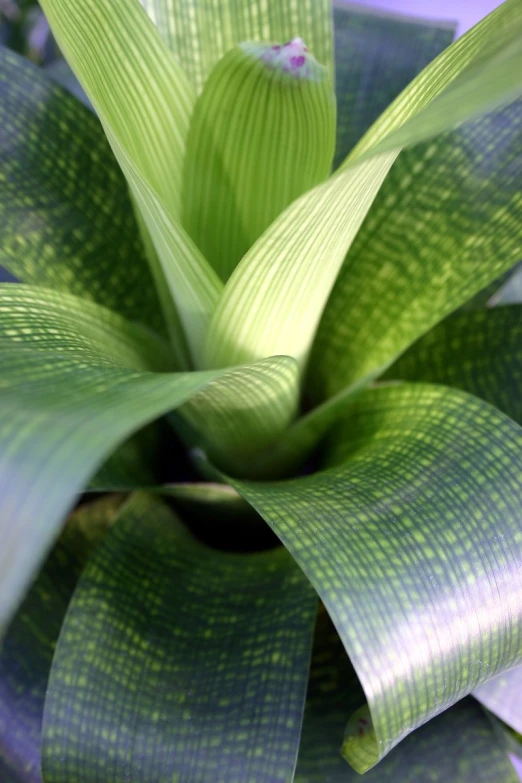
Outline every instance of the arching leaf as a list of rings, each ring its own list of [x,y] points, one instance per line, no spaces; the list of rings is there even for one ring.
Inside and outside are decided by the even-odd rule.
[[[316,607],[316,595],[290,556],[281,548],[259,554],[233,555],[211,550],[194,540],[164,503],[141,494],[129,503],[86,569],[76,591],[61,634],[50,677],[44,717],[43,769],[46,783],[89,783],[93,780],[191,780],[212,783],[254,780],[258,783],[285,783],[292,778],[299,743]]]
[[[353,664],[369,703],[349,720],[342,751],[359,772],[369,769],[414,729],[452,705],[489,678],[521,661],[522,653],[519,594],[522,587],[522,534],[520,527],[522,428],[486,403],[467,394],[444,387],[405,384],[371,390],[360,395],[336,427],[325,470],[309,476],[278,483],[231,482],[273,528],[310,579],[327,608]]]
[[[117,511],[122,499],[116,496],[110,496],[82,506],[72,514],[60,538],[15,617],[2,644],[0,655],[0,772],[2,783],[42,783],[40,759],[42,717],[48,678],[55,647],[67,607],[78,579],[87,561],[101,541]]]

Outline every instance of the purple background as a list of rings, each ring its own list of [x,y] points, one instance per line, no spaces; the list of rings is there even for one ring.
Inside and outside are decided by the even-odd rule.
[[[405,14],[440,20],[459,21],[459,26],[458,30],[459,36],[500,4],[502,0],[358,0],[358,4]]]

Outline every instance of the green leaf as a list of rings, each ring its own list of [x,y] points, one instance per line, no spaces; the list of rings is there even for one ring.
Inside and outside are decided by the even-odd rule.
[[[426,781],[437,783],[516,783],[518,778],[503,748],[484,713],[472,699],[467,698],[432,720],[409,736],[380,763],[364,776],[365,783],[418,783]],[[359,708],[363,697],[357,678],[335,631],[322,615],[316,632],[305,716],[295,783],[355,783],[361,779],[346,763],[339,750],[348,711]]]
[[[514,265],[522,255],[522,231],[518,216],[521,202],[522,142],[521,125],[522,105],[520,101],[509,107],[468,124],[431,142],[402,153],[387,179],[346,259],[328,303],[317,335],[310,366],[314,373],[310,378],[317,397],[328,396],[362,379],[378,375],[411,344],[439,321]]]
[[[522,734],[522,666],[518,666],[493,678],[475,690],[473,694],[485,707],[520,734]]]
[[[44,713],[43,767],[46,783],[90,783],[94,780],[196,780],[211,783],[254,780],[258,783],[286,783],[292,776],[298,748],[316,609],[316,595],[283,547],[260,554],[234,555],[211,550],[196,541],[162,502],[140,494],[129,503],[86,568],[67,614],[53,663]]]
[[[319,65],[300,38],[282,44],[243,43],[228,52],[212,71],[197,102],[191,123],[185,162],[183,225],[222,279],[227,280],[238,262],[262,233],[290,202],[326,178],[330,172],[335,142],[335,99],[327,69]]]
[[[164,328],[154,284],[143,253],[125,183],[97,119],[73,98],[46,78],[42,72],[26,60],[0,47],[0,182],[0,264],[22,281],[54,288],[88,298],[159,330]]]
[[[87,561],[101,541],[121,502],[121,498],[113,496],[80,507],[69,519],[60,538],[14,619],[4,640],[0,654],[0,775],[3,783],[41,783],[40,760],[41,728],[47,683],[55,647],[68,604],[78,579]]]
[[[334,28],[337,106],[338,110],[337,143],[334,165],[336,169],[363,134],[396,97],[425,66],[446,47],[452,42],[455,30],[454,24],[395,15],[343,1],[334,3]]]
[[[146,10],[191,81],[196,91],[200,92],[212,69],[225,53],[242,41],[286,41],[298,35],[307,41],[311,52],[319,62],[327,66],[332,78],[334,74],[331,0],[204,0],[139,0]]]
[[[484,399],[522,424],[522,306],[511,306],[473,311],[466,311],[451,315],[414,344],[383,376],[383,380],[398,379],[442,384],[464,390]]]
[[[214,433],[224,442],[239,443],[238,430],[254,450],[257,437],[267,439],[267,428],[278,422],[281,428],[294,411],[297,392],[295,362],[288,356],[260,361],[259,366],[236,368],[227,372],[167,373],[169,357],[164,344],[155,336],[103,308],[61,293],[5,284],[0,289],[0,494],[2,498],[0,569],[1,579],[0,626],[5,623],[57,533],[61,520],[75,498],[101,464],[125,439],[147,424],[187,402],[220,376],[223,384],[212,384],[204,395],[187,409],[186,414],[206,434],[204,417],[209,410],[217,416],[209,425],[209,438]],[[273,405],[269,416],[263,413]]]
[[[261,360],[250,365],[230,369],[227,373],[210,382],[190,400],[180,407],[178,413],[183,420],[179,427],[186,440],[205,449],[211,459],[227,470],[243,476],[254,454],[270,447],[279,437],[283,437],[289,425],[297,415],[299,402],[299,369],[296,361],[287,355]]]
[[[366,694],[373,724],[359,736],[358,715],[351,720],[343,750],[358,771],[367,770],[415,728],[449,707],[489,678],[517,663],[522,657],[519,595],[522,588],[522,535],[519,524],[522,465],[522,428],[486,403],[462,392],[435,386],[405,384],[366,391],[357,398],[335,430],[325,471],[278,484],[229,481],[272,527],[312,582],[333,620]]]
[[[228,283],[211,321],[203,355],[204,366],[224,366],[280,353],[294,356],[301,365],[305,363],[323,310],[347,252],[402,145],[416,143],[427,134],[423,110],[431,99],[437,98],[437,106],[449,107],[446,114],[437,115],[431,127],[436,132],[462,121],[482,110],[488,111],[514,98],[514,91],[522,92],[522,63],[517,67],[522,56],[522,6],[515,0],[508,0],[499,9],[445,52],[420,75],[417,87],[409,87],[383,127],[366,135],[376,143],[363,158],[357,156],[329,180],[293,202],[269,228],[241,261]],[[500,64],[509,70],[497,83],[499,52],[504,46],[506,53]],[[494,268],[490,280],[503,270]],[[348,310],[346,297],[343,301],[343,314]],[[359,304],[359,288],[351,288],[351,297],[356,290]],[[458,111],[451,108],[458,97]],[[499,135],[506,142],[505,130]],[[520,33],[514,42],[514,32]]]
[[[344,162],[343,167],[368,153],[374,154],[418,143],[457,125],[508,103],[520,96],[520,72],[522,65],[522,46],[519,39],[522,29],[522,15],[518,0],[507,0],[440,55],[425,69],[421,72],[376,121]]]
[[[114,152],[128,180],[159,257],[162,273],[176,307],[193,355],[197,358],[209,318],[221,291],[220,281],[179,223],[183,161],[190,116],[194,106],[195,94],[172,54],[136,0],[87,0],[42,0],[42,6],[61,48],[98,114]]]

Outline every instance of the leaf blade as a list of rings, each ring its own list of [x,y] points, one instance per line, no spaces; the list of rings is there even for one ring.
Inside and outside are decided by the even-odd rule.
[[[433,79],[433,89],[407,102],[395,133],[404,132],[399,140],[390,132],[382,142],[369,149],[367,157],[355,155],[330,179],[293,203],[269,228],[242,260],[229,280],[212,318],[204,350],[204,366],[222,366],[269,354],[283,353],[294,356],[302,366],[306,363],[318,323],[345,257],[402,145],[419,141],[419,127],[424,131],[422,108],[430,98],[453,105],[457,92],[459,120],[465,119],[468,104],[471,116],[476,116],[480,106],[486,112],[513,99],[513,88],[522,94],[522,69],[508,70],[507,80],[500,80],[497,90],[494,80],[483,83],[475,76],[478,69],[483,79],[496,73],[498,52],[505,42],[511,47],[501,65],[505,68],[522,58],[522,35],[513,42],[514,31],[522,30],[522,10],[515,0],[509,0],[449,49],[423,72],[421,83]],[[463,45],[470,55],[468,61],[458,59]],[[445,128],[453,126],[456,117],[450,112]],[[461,92],[469,88],[468,103],[462,101]],[[437,133],[445,120],[437,114]],[[461,70],[463,78],[451,80]],[[441,61],[446,79],[440,76]]]
[[[351,726],[350,762],[360,771],[370,768],[414,728],[447,708],[494,674],[517,663],[522,654],[517,593],[522,576],[520,564],[521,535],[518,521],[522,430],[514,422],[476,398],[446,388],[419,384],[380,388],[365,392],[354,402],[336,432],[326,471],[292,481],[260,484],[228,480],[268,522],[299,563],[321,597],[341,637],[367,696],[375,734],[366,731],[359,739],[357,719]]]
[[[212,69],[226,52],[242,41],[287,41],[298,35],[309,43],[310,49],[318,61],[328,67],[332,80],[334,73],[333,61],[331,9],[329,0],[240,0],[229,0],[222,2],[197,3],[192,0],[139,0],[174,53],[199,94]]]
[[[43,7],[55,36],[99,116],[114,152],[127,178],[154,242],[171,295],[175,303],[193,354],[198,356],[202,334],[221,290],[220,281],[179,224],[181,200],[183,160],[189,121],[195,98],[188,81],[141,6],[133,0],[124,0],[116,4],[106,0],[102,2],[66,2],[62,0],[43,0]]]
[[[69,95],[55,85],[35,66],[5,49],[0,47],[0,120],[3,130],[0,142],[2,181],[0,263],[23,282],[51,287],[91,299],[160,331],[164,328],[153,282],[144,256],[123,177],[120,172],[97,119]],[[110,287],[103,283],[108,277],[111,281]]]
[[[183,779],[280,781],[284,783],[292,776],[299,738],[316,605],[312,589],[284,550],[244,556],[216,552],[198,544],[161,501],[137,495],[127,506],[84,573],[67,616],[53,664],[44,717],[44,772],[46,781],[92,780],[100,776]],[[108,649],[112,665],[122,663],[121,678],[97,665]],[[90,731],[76,730],[73,715],[87,715]],[[114,711],[110,693],[125,709]],[[128,590],[135,596],[131,603],[124,598]],[[90,759],[78,770],[78,759]],[[73,721],[63,721],[64,711]]]

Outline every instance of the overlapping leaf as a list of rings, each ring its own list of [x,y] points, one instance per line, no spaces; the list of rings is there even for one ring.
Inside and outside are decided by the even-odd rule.
[[[90,783],[94,780],[196,780],[206,783],[254,780],[258,783],[285,783],[292,778],[299,741],[316,607],[315,593],[290,556],[282,548],[259,554],[233,555],[211,550],[196,542],[162,502],[141,494],[130,502],[88,565],[76,591],[61,634],[50,677],[44,717],[43,767],[46,783]]]
[[[0,410],[0,493],[2,497],[0,572],[2,576],[0,618],[4,624],[55,537],[64,514],[100,463],[127,437],[150,421],[183,404],[217,378],[218,373],[175,373],[150,371],[164,368],[169,357],[164,344],[148,332],[97,305],[49,291],[6,284],[0,288]],[[244,438],[255,447],[255,439],[262,429],[263,396],[260,390],[264,368],[248,368],[249,377],[257,378],[250,429],[246,427],[248,399],[235,399],[235,406],[244,412],[237,420],[233,406],[228,412],[221,410],[218,420],[220,437],[237,437],[236,428],[240,424]],[[268,377],[268,398],[277,397],[277,367],[281,368],[279,392],[292,410],[296,392],[288,366],[294,363],[289,357],[262,361]],[[218,410],[223,397],[230,399],[230,378],[223,374],[223,387],[212,385],[202,401],[202,408]],[[283,402],[268,422],[272,426],[284,406]],[[232,370],[236,382],[241,369]],[[193,405],[191,415],[197,416]]]
[[[153,268],[159,283],[165,281],[172,297],[171,308],[176,307],[191,351],[197,357],[210,314],[213,310],[221,289],[220,281],[179,224],[183,159],[190,117],[196,97],[187,79],[154,26],[136,0],[92,2],[61,0],[43,0],[42,5],[55,36],[98,114],[117,158],[127,178],[151,236],[161,265],[160,269]]]
[[[108,306],[133,320],[138,320],[157,329],[163,328],[161,314],[153,282],[141,245],[125,183],[98,121],[89,111],[46,78],[42,72],[27,61],[0,47],[0,178],[0,263],[22,281],[68,291]]]
[[[451,316],[439,324],[416,343],[390,368],[383,379],[399,379],[443,384],[470,392],[488,401],[517,421],[522,424],[522,308],[518,306],[506,306],[469,312],[461,312]]]
[[[296,38],[283,44],[243,43],[230,51],[214,68],[196,105],[191,123],[185,161],[184,182],[183,225],[222,279],[226,281],[242,257],[274,219],[296,198],[326,178],[330,172],[335,142],[335,99],[328,71],[313,58],[302,39]]]
[[[428,780],[432,783],[516,783],[518,779],[505,751],[485,714],[471,698],[467,698],[434,719],[408,737],[381,762],[363,777],[369,783],[420,783]],[[316,633],[301,745],[295,783],[356,783],[361,778],[341,757],[340,746],[348,712],[358,708],[364,698],[356,676],[333,627],[321,616]]]
[[[295,202],[275,221],[239,264],[227,285],[212,319],[204,352],[205,366],[224,366],[262,356],[282,353],[293,355],[302,365],[306,360],[318,322],[346,254],[401,147],[415,143],[426,137],[509,101],[522,92],[522,8],[516,0],[508,0],[498,10],[442,54],[397,100],[378,128],[370,130],[344,168],[326,183],[317,187]],[[478,283],[478,289],[503,270],[500,262],[490,269],[490,277]],[[431,100],[439,107],[432,122]],[[343,313],[347,308],[346,295],[343,299]]]
[[[43,710],[48,678],[55,647],[68,604],[77,581],[86,563],[105,533],[121,502],[121,497],[108,497],[79,508],[68,521],[63,533],[10,627],[0,653],[0,772],[2,783],[41,783],[40,753]]]
[[[333,78],[333,68],[331,0],[203,0],[140,0],[197,91],[201,90],[213,67],[223,55],[237,44],[244,41],[268,41],[282,43],[297,36],[303,38],[318,61],[328,67]]]
[[[454,39],[455,25],[390,14],[342,0],[333,4],[334,25],[336,90],[338,113],[335,168],[341,163],[363,134],[397,96],[412,80],[426,66]]]
[[[433,141],[402,153],[389,175],[350,251],[334,287],[320,326],[311,363],[314,387],[328,396],[365,377],[377,374],[432,326],[517,262],[522,255],[522,234],[518,217],[521,203],[522,137],[520,126],[522,103],[516,102],[507,108],[466,125]]]
[[[341,425],[336,427],[327,470],[303,478],[276,483],[231,482],[273,528],[310,579],[328,609],[363,686],[370,709],[353,717],[343,749],[359,772],[369,768],[407,734],[460,699],[496,673],[517,663],[522,658],[522,644],[519,595],[522,588],[522,532],[520,528],[522,428],[480,399],[445,387],[406,384],[366,391],[354,401]]]

